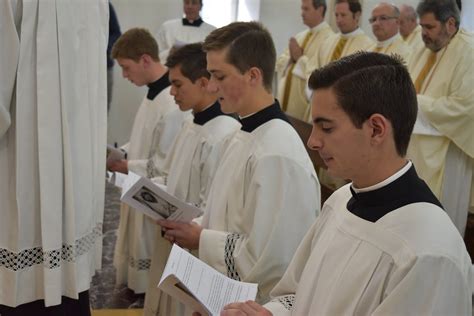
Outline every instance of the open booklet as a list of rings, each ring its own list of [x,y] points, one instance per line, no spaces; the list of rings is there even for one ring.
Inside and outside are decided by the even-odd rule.
[[[166,265],[160,281],[158,285],[160,289],[202,315],[219,315],[225,305],[234,302],[243,302],[249,300],[255,300],[257,292],[257,284],[241,282],[228,278],[175,244],[172,248]]]
[[[162,219],[184,222],[189,222],[193,219],[202,215],[202,210],[177,198],[166,192],[166,186],[153,183],[150,179],[140,176],[129,171],[128,175],[122,183],[122,192],[121,201],[127,204],[137,210],[142,212],[155,220]]]

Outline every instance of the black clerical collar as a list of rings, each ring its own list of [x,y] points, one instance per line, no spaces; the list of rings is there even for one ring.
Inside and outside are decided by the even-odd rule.
[[[228,115],[221,111],[221,107],[218,101],[217,100],[214,104],[202,111],[197,113],[194,113],[194,117],[193,121],[195,124],[202,125],[206,124],[206,123],[215,118],[221,115]]]
[[[352,213],[361,218],[371,222],[375,222],[390,212],[407,205],[420,202],[424,202],[434,204],[442,208],[440,203],[423,180],[419,178],[413,164],[405,173],[395,180],[388,184],[380,188],[371,191],[363,192],[357,192],[351,187],[352,198],[347,202],[347,209]]]
[[[167,72],[157,80],[147,85],[149,89],[147,93],[147,99],[152,100],[161,92],[165,89],[170,86],[170,82],[168,76],[168,72]]]
[[[182,19],[182,25],[185,26],[200,27],[200,26],[203,22],[202,18],[200,17],[196,20],[192,21],[192,22],[185,18]]]
[[[285,121],[291,125],[288,118],[282,111],[278,101],[276,99],[274,103],[258,112],[246,117],[240,119],[242,125],[241,130],[247,132],[251,132],[260,126],[271,120],[276,119],[280,119]]]

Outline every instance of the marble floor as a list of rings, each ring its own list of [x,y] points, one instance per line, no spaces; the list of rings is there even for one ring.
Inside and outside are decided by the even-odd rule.
[[[106,187],[106,192],[104,216],[103,235],[103,248],[102,269],[94,276],[90,290],[90,299],[92,310],[119,309],[138,309],[143,308],[144,298],[144,294],[137,295],[132,291],[123,285],[115,286],[115,269],[113,266],[113,256],[116,239],[116,235],[119,222],[120,202],[120,193],[119,189],[107,182]],[[123,314],[118,313],[108,314],[98,313],[93,315],[114,315],[118,316]],[[140,315],[138,314],[125,314],[128,315]]]

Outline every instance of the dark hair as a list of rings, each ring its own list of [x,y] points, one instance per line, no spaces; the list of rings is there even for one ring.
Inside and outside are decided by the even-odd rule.
[[[343,3],[347,3],[349,7],[349,9],[353,14],[354,15],[358,12],[362,13],[362,7],[359,1],[360,0],[336,0],[335,4]]]
[[[204,77],[210,79],[210,74],[205,67],[207,67],[206,54],[203,50],[203,46],[202,43],[191,43],[193,44],[188,44],[181,47],[175,48],[172,49],[168,57],[165,65],[169,68],[173,68],[177,66],[180,66],[181,73],[186,77],[193,83],[198,79]]]
[[[429,13],[433,13],[436,19],[442,23],[446,23],[449,18],[453,17],[455,20],[455,24],[456,28],[459,28],[460,22],[460,11],[457,5],[454,0],[421,0],[417,7],[417,12],[420,17],[425,14]]]
[[[113,59],[122,58],[131,59],[138,63],[140,58],[143,54],[147,54],[155,61],[159,61],[158,49],[158,45],[155,39],[147,29],[141,28],[132,28],[127,31],[121,35],[115,43],[112,48],[111,55]]]
[[[403,63],[401,57],[395,55],[389,56],[383,54],[368,52],[359,52],[331,63],[324,67],[314,70],[309,79],[309,87],[313,90],[329,88],[335,93],[338,103],[357,128],[361,128],[362,124],[373,114],[380,113],[392,123],[395,144],[397,152],[400,156],[405,156],[411,135],[417,115],[417,105],[416,92],[408,71]]]
[[[327,5],[325,0],[312,0],[313,7],[316,9],[317,9],[322,6],[324,8],[323,13],[323,17],[325,16],[327,8]]]
[[[204,51],[213,51],[227,49],[227,62],[234,65],[242,74],[252,67],[256,67],[261,70],[263,77],[263,82],[266,90],[271,91],[276,59],[276,53],[273,41],[269,32],[259,22],[235,22],[213,31],[206,37],[203,47]]]

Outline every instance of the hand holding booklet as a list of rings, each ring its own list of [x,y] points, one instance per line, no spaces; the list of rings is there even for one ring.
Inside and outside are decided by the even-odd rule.
[[[257,284],[241,282],[231,279],[227,277],[192,255],[175,244],[172,248],[165,268],[158,286],[161,290],[180,301],[194,311],[199,312],[202,316],[207,315],[219,315],[224,306],[230,303],[237,302],[243,302],[249,300],[255,300],[257,292]]]
[[[107,154],[107,159],[118,160],[127,159],[127,152],[121,148],[118,148],[114,145],[112,145],[108,144],[107,147],[106,156]]]
[[[181,200],[166,192],[166,186],[156,184],[146,177],[142,177],[129,171],[127,178],[122,184],[122,192],[121,201],[129,205],[135,209],[142,212],[155,220],[161,219],[165,219],[173,221],[189,222],[193,219],[202,215],[202,210]]]

